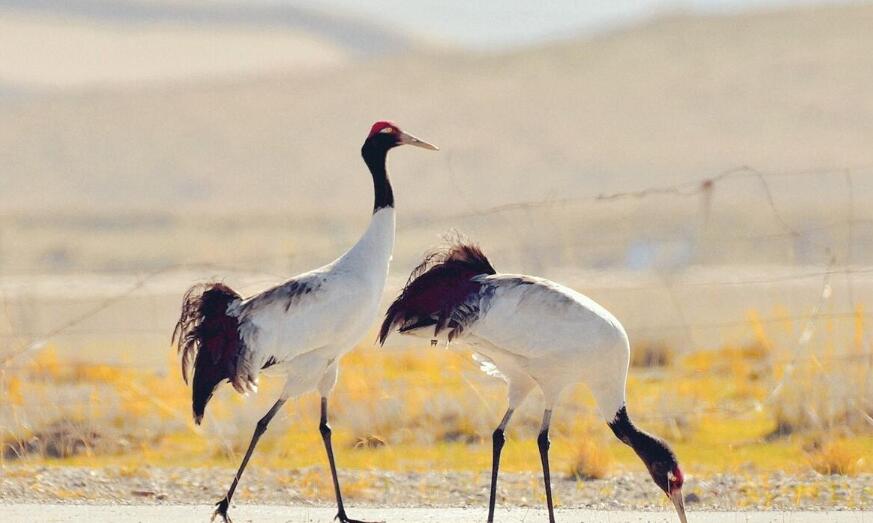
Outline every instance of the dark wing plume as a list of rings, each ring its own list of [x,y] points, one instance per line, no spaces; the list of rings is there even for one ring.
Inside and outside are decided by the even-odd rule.
[[[407,283],[400,294],[389,307],[379,333],[379,342],[383,344],[392,330],[398,327],[401,332],[433,325],[435,336],[449,326],[452,330],[449,334],[450,340],[456,336],[463,327],[456,321],[459,316],[470,315],[468,298],[479,291],[481,284],[471,279],[477,276],[496,274],[495,270],[485,255],[477,245],[456,243],[446,248],[432,252],[413,270]]]

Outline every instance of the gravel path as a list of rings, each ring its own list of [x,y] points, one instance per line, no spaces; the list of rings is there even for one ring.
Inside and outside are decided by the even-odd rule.
[[[134,470],[110,467],[99,469],[64,467],[8,466],[0,470],[0,503],[32,503],[164,505],[211,504],[222,497],[235,471],[223,468],[139,468]],[[689,510],[873,510],[873,475],[860,475],[855,477],[776,474],[764,477],[721,475],[702,479],[686,478],[686,503]],[[400,473],[380,471],[344,471],[341,475],[348,504],[353,507],[483,507],[487,502],[488,475],[467,473]],[[597,481],[579,482],[564,478],[553,479],[556,503],[559,507],[604,510],[673,510],[669,502],[645,474],[624,474]],[[238,503],[320,507],[329,506],[334,502],[329,474],[323,467],[288,471],[252,467],[243,478],[234,501]],[[540,475],[525,473],[500,473],[499,503],[505,506],[542,508],[544,496]]]
[[[173,523],[207,522],[212,508],[205,506],[178,506],[132,505],[122,506],[88,505],[0,505],[0,517],[6,523],[33,523],[36,516],[41,523],[68,522],[99,523],[103,522],[122,523],[156,522]],[[704,513],[689,513],[689,520],[693,522],[720,523],[865,523],[873,520],[873,512],[771,512],[743,513],[708,512]],[[369,508],[355,510],[349,516],[395,523],[480,522],[486,520],[486,512],[481,509],[441,508],[424,509],[420,508],[390,509]],[[240,507],[231,515],[237,523],[255,521],[259,523],[326,523],[332,521],[336,511],[327,508],[245,505]],[[600,511],[577,509],[557,510],[556,519],[562,523],[675,523],[677,519],[674,513]],[[526,523],[546,521],[548,517],[544,511],[521,508],[498,510],[495,519],[501,523]]]

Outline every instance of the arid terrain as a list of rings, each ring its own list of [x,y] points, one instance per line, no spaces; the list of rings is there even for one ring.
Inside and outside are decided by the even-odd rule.
[[[358,151],[371,122],[385,117],[441,147],[438,153],[402,150],[392,154],[390,167],[398,205],[397,243],[385,300],[396,293],[422,255],[454,230],[480,243],[500,272],[539,274],[571,285],[611,309],[628,329],[634,355],[628,384],[629,408],[643,427],[666,436],[684,464],[690,510],[873,510],[873,394],[870,298],[873,286],[873,95],[873,6],[813,7],[719,16],[672,13],[612,32],[505,51],[471,52],[351,18],[293,9],[257,9],[243,17],[231,7],[126,0],[110,17],[102,4],[76,0],[59,11],[0,1],[0,49],[18,49],[0,70],[0,503],[208,504],[221,495],[257,421],[273,401],[281,383],[265,377],[259,394],[243,399],[225,386],[212,402],[203,427],[195,427],[170,336],[183,292],[192,283],[220,278],[246,295],[333,259],[352,244],[366,224],[372,204],[370,181]],[[377,350],[374,334],[343,360],[333,408],[338,457],[349,499],[361,506],[482,507],[490,459],[490,435],[504,407],[504,384],[481,373],[465,347],[434,347],[397,339]],[[669,509],[636,458],[596,416],[589,392],[580,386],[569,392],[556,411],[552,446],[557,504],[564,509]],[[321,507],[331,498],[312,394],[290,402],[263,440],[242,485],[237,502]],[[507,507],[543,507],[535,442],[542,399],[532,396],[512,422],[499,501]]]

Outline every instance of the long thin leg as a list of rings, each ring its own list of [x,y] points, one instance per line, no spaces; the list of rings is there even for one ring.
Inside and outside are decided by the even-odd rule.
[[[321,397],[321,415],[319,429],[324,443],[328,458],[331,471],[338,509],[338,513],[336,517],[341,523],[366,523],[358,520],[349,519],[346,514],[343,503],[340,486],[337,474],[331,439],[332,430],[328,422],[327,409],[327,397]]]
[[[489,504],[488,523],[493,523],[496,498],[496,489],[501,451],[505,442],[505,428],[511,419],[514,409],[509,408],[506,412],[502,420],[499,425],[495,430],[492,436],[493,447],[492,464],[492,471]]]
[[[284,404],[287,400],[279,398],[273,406],[258,422],[246,453],[235,476],[231,485],[225,497],[218,503],[212,518],[214,520],[216,516],[221,516],[225,523],[232,523],[227,513],[227,511],[232,497],[240,479],[255,448],[261,436],[266,430],[268,425],[271,420]]]
[[[549,435],[549,428],[552,410],[545,410],[541,429],[537,441],[542,463],[545,488],[549,518],[549,523],[555,523],[550,478],[550,474],[548,452],[550,446]]]

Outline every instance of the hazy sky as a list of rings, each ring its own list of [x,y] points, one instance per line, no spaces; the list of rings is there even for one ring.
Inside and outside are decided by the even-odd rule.
[[[528,44],[546,39],[572,35],[582,31],[597,31],[628,23],[659,13],[681,10],[716,12],[749,9],[762,9],[802,4],[850,3],[846,0],[539,0],[300,0],[278,0],[324,9],[336,8],[382,22],[390,27],[400,27],[408,32],[423,34],[439,40],[471,47],[489,48]]]

